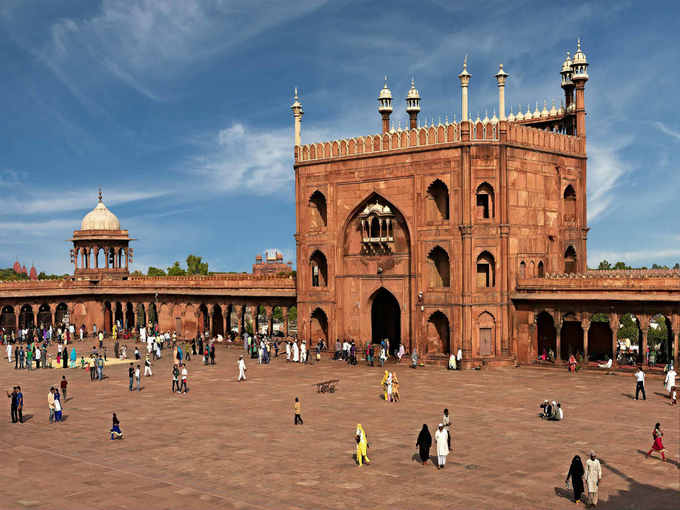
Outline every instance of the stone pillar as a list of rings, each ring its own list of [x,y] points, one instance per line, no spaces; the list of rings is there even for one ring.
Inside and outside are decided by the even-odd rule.
[[[642,334],[642,345],[639,346],[640,350],[640,363],[646,366],[648,365],[648,357],[647,353],[648,341],[648,332],[649,328],[650,316],[640,314],[637,317],[639,322],[638,325]]]
[[[588,355],[589,351],[588,346],[588,335],[591,322],[589,319],[582,319],[581,324],[583,332],[584,359],[586,363],[589,361]]]
[[[287,336],[289,335],[289,323],[288,325],[289,317],[289,307],[281,307],[283,318],[284,335]],[[676,338],[677,340],[677,336],[676,334]],[[676,352],[677,354],[677,350],[676,348]]]
[[[674,366],[676,370],[679,365],[679,346],[680,348],[679,341],[679,334],[676,330],[673,333],[673,338],[674,338],[673,342],[674,346],[673,348],[674,352],[673,357],[674,355]]]
[[[265,307],[265,314],[267,322],[267,334],[270,335],[273,333],[273,307],[269,305],[268,305],[266,306]]]
[[[237,320],[238,335],[242,337],[244,330],[244,323],[243,325],[244,317],[244,308],[246,308],[242,305],[235,305]]]
[[[561,360],[562,360],[561,351],[561,337],[562,321],[560,320],[556,325],[556,361]]]
[[[612,312],[609,316],[609,323],[612,336],[611,342],[612,344],[612,366],[618,366],[617,359],[618,335],[619,323],[619,319],[618,314]]]

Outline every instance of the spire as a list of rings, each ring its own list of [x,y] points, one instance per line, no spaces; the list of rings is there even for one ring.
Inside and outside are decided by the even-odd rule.
[[[408,92],[406,99],[406,112],[408,113],[410,121],[410,129],[415,129],[417,126],[417,116],[421,109],[420,102],[421,98],[419,92],[415,87],[415,81],[413,75],[411,78],[411,86]]]
[[[501,121],[506,120],[505,111],[505,96],[504,91],[505,83],[509,75],[503,70],[503,64],[500,64],[498,73],[495,75],[497,82],[499,93],[499,116]]]
[[[102,195],[103,197],[102,189],[103,188],[99,187],[98,192],[98,202],[102,202]]]
[[[291,107],[294,117],[294,126],[295,146],[301,145],[301,120],[304,113],[302,106],[298,99],[298,89],[299,88],[295,87],[294,92],[294,101]]]
[[[465,55],[463,69],[458,76],[460,80],[461,86],[461,104],[462,116],[461,121],[468,121],[468,89],[471,76],[467,69],[467,55]]]
[[[393,110],[392,105],[392,93],[388,86],[388,78],[386,74],[383,88],[380,91],[378,99],[378,112],[380,113],[382,120],[382,132],[385,133],[389,131],[389,122],[390,116]]]

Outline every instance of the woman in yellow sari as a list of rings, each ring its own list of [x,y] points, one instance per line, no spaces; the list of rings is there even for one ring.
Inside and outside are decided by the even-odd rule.
[[[357,445],[356,455],[357,461],[360,467],[365,459],[366,464],[370,464],[370,460],[367,456],[367,452],[368,444],[366,435],[364,430],[361,424],[357,424],[357,427],[355,433],[355,437]]]
[[[389,376],[389,372],[385,369],[384,375],[380,383],[384,391],[384,400],[388,402],[388,393],[387,389],[388,383],[387,383]]]

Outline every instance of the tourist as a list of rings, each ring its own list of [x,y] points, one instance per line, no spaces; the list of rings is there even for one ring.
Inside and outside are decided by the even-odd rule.
[[[51,387],[48,393],[48,397],[47,398],[48,402],[49,418],[49,423],[53,423],[53,422],[55,418],[55,404],[54,387]]]
[[[133,387],[134,375],[135,371],[134,368],[134,364],[131,362],[129,365],[128,373],[129,377],[129,391],[133,391]]]
[[[28,370],[32,370],[33,350],[31,344],[29,344],[26,349],[26,367]]]
[[[103,380],[103,378],[104,358],[100,355],[99,355],[96,360],[97,368],[97,372],[98,380]]]
[[[291,343],[290,341],[286,341],[286,348],[285,346],[286,354],[286,361],[289,362],[291,361]]]
[[[42,353],[38,343],[36,341],[35,344],[35,353],[36,369],[40,369],[40,366],[42,357]]]
[[[294,425],[297,425],[298,423],[302,425],[303,421],[301,417],[301,404],[298,397],[295,397],[294,412]]]
[[[137,391],[141,391],[140,383],[141,375],[141,368],[139,364],[137,364],[135,370],[134,375],[135,373],[136,387]]]
[[[417,350],[415,347],[412,352],[411,359],[411,368],[417,368],[418,358]]]
[[[187,368],[185,364],[182,364],[181,367],[182,367],[181,374],[181,383],[180,387],[181,393],[186,394],[188,391],[187,382],[188,376],[188,372]]]
[[[559,421],[563,420],[564,416],[564,414],[560,404],[558,401],[555,406],[554,400],[553,403],[552,413],[548,418],[548,420],[555,421]]]
[[[215,342],[211,342],[210,345],[210,363],[211,365],[215,365]]]
[[[400,400],[399,389],[399,381],[398,381],[396,373],[392,372],[392,396],[393,402],[397,402]]]
[[[8,361],[8,363],[11,364],[12,362],[12,345],[8,342],[7,341],[6,350]]]
[[[429,459],[430,449],[432,445],[432,437],[426,424],[423,424],[422,428],[418,436],[416,445],[419,449],[419,457],[424,467]]]
[[[292,345],[293,355],[293,362],[298,362],[300,361],[299,354],[299,347],[297,341],[298,340],[294,341]]]
[[[355,438],[357,446],[356,454],[356,458],[359,466],[365,461],[366,464],[370,464],[370,460],[367,456],[368,443],[366,434],[361,424],[357,424],[355,434]]]
[[[67,390],[68,382],[65,376],[62,376],[62,378],[60,382],[61,391],[63,395],[65,402],[67,399]]]
[[[576,360],[573,354],[570,354],[568,360],[568,371],[573,374],[576,370]]]
[[[242,380],[246,381],[246,375],[245,373],[247,370],[242,354],[239,358],[238,363],[237,362],[239,372],[238,379],[236,379],[240,382]]]
[[[448,365],[448,369],[451,370],[456,370],[456,359],[454,354],[452,353],[451,353],[449,358]]]
[[[635,400],[638,400],[639,394],[642,391],[643,400],[646,400],[645,385],[645,374],[643,370],[641,365],[640,365],[637,372],[636,371],[634,375],[636,379],[636,383]]]
[[[335,347],[334,360],[338,360],[341,357],[342,353],[342,345],[339,340],[340,339],[336,338]]]
[[[446,457],[449,453],[448,442],[449,444],[448,436],[448,432],[442,428],[444,424],[440,423],[434,437],[437,446],[438,468],[442,469],[445,467]]]
[[[588,491],[588,504],[592,506],[596,506],[598,501],[598,496],[599,482],[602,477],[602,472],[600,463],[596,456],[595,451],[590,451],[590,457],[586,462],[585,475]]]
[[[116,413],[113,413],[112,422],[112,427],[110,430],[111,436],[111,440],[122,439],[124,437],[122,432],[120,428],[120,423],[116,415]]]
[[[152,376],[151,363],[149,355],[147,354],[145,358],[144,377],[151,376]]]
[[[451,437],[450,430],[451,422],[448,408],[445,408],[443,412],[442,425],[443,423],[444,427],[448,434],[447,439],[447,445],[450,451],[451,447],[450,441]]]
[[[405,349],[403,344],[400,344],[399,348],[397,352],[397,356],[398,362],[401,362],[401,360],[405,354]]]
[[[677,402],[677,390],[675,387],[677,374],[672,364],[666,374],[664,382],[666,391],[669,393],[669,397],[671,400],[671,405],[676,404]]]
[[[462,360],[463,356],[462,349],[459,347],[457,351],[457,368],[458,370],[462,369]]]
[[[300,355],[301,363],[303,363],[303,364],[307,362],[307,350],[306,341],[303,339],[301,343],[300,350]]]
[[[173,364],[172,371],[172,392],[179,391],[180,386],[179,385],[179,370],[177,366]]]
[[[601,368],[611,369],[613,362],[611,357],[609,357],[607,362],[606,362],[602,364],[598,364],[598,367]]]
[[[387,356],[385,347],[381,345],[380,349],[379,358],[380,364],[382,369],[384,366],[384,362],[387,360]]]
[[[393,388],[393,377],[391,372],[389,372],[386,383],[387,389],[387,400],[390,402],[394,401],[393,400],[392,394]]]
[[[58,389],[54,388],[54,395],[55,417],[55,422],[61,422],[62,420],[62,410],[63,408],[61,403],[60,396]]]
[[[585,472],[580,456],[577,455],[573,457],[565,482],[568,489],[570,479],[571,479],[574,498],[574,502],[577,503],[581,500],[584,488],[583,479]]]
[[[387,401],[388,399],[387,385],[387,381],[389,377],[389,373],[386,369],[383,376],[381,380],[380,385],[383,389],[384,393],[384,400]]]
[[[24,369],[26,354],[26,353],[22,344],[20,347],[18,359],[19,359],[19,369]]]
[[[93,353],[89,358],[88,362],[90,378],[91,382],[95,380],[95,372],[96,368],[95,363],[95,358]]]
[[[646,456],[649,457],[654,450],[660,452],[663,461],[665,462],[665,449],[663,445],[663,432],[661,428],[661,424],[657,422],[653,431],[653,444],[651,449],[647,452]]]
[[[18,419],[20,423],[23,423],[23,412],[24,400],[20,385],[16,387],[17,393],[16,399],[17,403],[17,409]]]
[[[137,346],[135,346],[134,354],[135,358],[135,360],[140,360],[141,358],[140,352]]]
[[[12,423],[16,423],[19,421],[18,414],[18,393],[17,386],[14,386],[11,393],[7,391],[7,395],[11,400],[11,419]]]

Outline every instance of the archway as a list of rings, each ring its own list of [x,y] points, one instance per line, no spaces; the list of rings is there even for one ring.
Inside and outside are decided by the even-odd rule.
[[[198,314],[197,329],[199,334],[204,333],[209,333],[209,314],[208,310],[207,305],[201,304],[198,310]]]
[[[564,273],[577,273],[577,256],[575,248],[573,246],[569,246],[565,252],[564,259]]]
[[[537,351],[539,356],[545,353],[547,356],[551,351],[556,358],[560,355],[556,351],[556,330],[553,318],[548,312],[542,311],[537,317]]]
[[[136,306],[136,324],[137,328],[147,327],[147,322],[145,308],[143,303],[138,303]]]
[[[608,315],[601,313],[597,313],[593,315],[588,331],[588,360],[603,361],[609,358],[613,359],[612,346],[612,332],[610,326]]]
[[[495,318],[488,312],[482,312],[479,317],[478,321],[479,335],[479,356],[492,356],[495,352]]]
[[[634,365],[641,362],[643,358],[641,351],[642,341],[642,332],[639,325],[639,319],[634,315],[630,313],[626,313],[619,319],[619,329],[617,333],[617,340],[621,357],[618,360],[619,364]]]
[[[487,251],[483,251],[478,257],[476,266],[477,280],[477,288],[490,288],[495,286],[495,263],[493,255]]]
[[[283,316],[284,312],[281,306],[275,305],[272,310],[272,335],[280,336],[284,334],[284,318]]]
[[[437,246],[432,249],[428,255],[428,261],[430,268],[430,286],[435,288],[450,287],[450,266],[449,257],[446,251],[441,246]]]
[[[135,317],[132,303],[128,302],[125,307],[125,328],[129,330],[133,330],[135,323]]]
[[[65,319],[68,314],[68,306],[64,303],[59,303],[56,308],[55,313],[55,324],[60,325],[64,323]]]
[[[52,324],[52,316],[50,308],[48,304],[43,304],[39,307],[37,323],[39,327],[45,328],[49,328]]]
[[[583,354],[584,350],[584,341],[583,343],[584,334],[580,321],[575,318],[572,314],[567,314],[563,321],[561,331],[561,359],[567,360],[572,353],[575,357],[579,353]]]
[[[124,322],[124,318],[123,307],[121,303],[116,301],[115,306],[114,322],[116,325],[118,330],[119,330],[125,327]]]
[[[8,331],[15,331],[17,327],[16,320],[15,312],[13,307],[9,305],[5,305],[2,309],[0,316],[0,327]]]
[[[148,309],[147,318],[153,328],[158,322],[158,315],[156,303],[153,302],[149,304]]]
[[[494,191],[492,186],[485,182],[478,186],[476,193],[476,197],[477,219],[489,219],[494,218],[495,214],[494,199]]]
[[[318,190],[311,195],[309,202],[309,206],[311,210],[311,216],[310,214],[311,223],[310,228],[322,228],[327,226],[327,205],[325,196]]]
[[[673,359],[673,334],[670,321],[664,314],[655,314],[650,321],[648,332],[648,343],[650,364],[665,364]]]
[[[107,301],[104,304],[104,320],[103,329],[104,333],[110,333],[112,330],[113,319],[112,308],[111,303]]]
[[[32,328],[35,326],[34,319],[33,311],[31,305],[26,304],[21,307],[19,317],[19,328],[22,329]]]
[[[573,223],[576,219],[576,193],[574,189],[570,184],[565,189],[563,196],[564,202],[564,223]]]
[[[213,307],[212,318],[212,327],[211,336],[214,338],[221,334],[224,338],[224,323],[222,311],[219,305],[215,304]]]
[[[327,345],[328,343],[328,319],[326,313],[321,308],[317,308],[311,313],[310,326],[310,345],[322,338]]]
[[[310,259],[311,273],[312,279],[311,283],[313,287],[326,287],[328,274],[327,263],[326,256],[319,250],[315,250]]]
[[[392,293],[381,287],[372,295],[371,314],[372,338],[372,343],[379,343],[385,339],[389,339],[390,345],[390,351],[393,352],[398,348],[401,342],[401,327],[400,306],[397,300]]]
[[[431,221],[449,220],[449,195],[447,186],[439,179],[437,179],[430,184],[427,190],[427,202],[426,207],[427,213],[427,219]]]
[[[431,353],[435,353],[450,354],[450,326],[449,321],[445,314],[440,311],[437,311],[429,316],[427,327],[427,341],[424,354]]]

